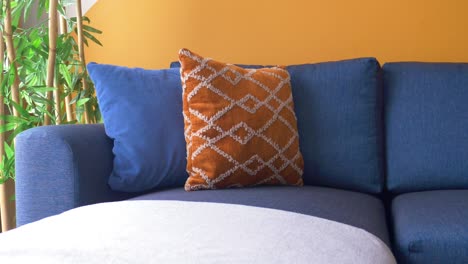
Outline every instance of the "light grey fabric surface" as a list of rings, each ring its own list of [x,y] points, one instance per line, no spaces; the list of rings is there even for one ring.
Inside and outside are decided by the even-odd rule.
[[[174,188],[163,190],[159,190],[133,198],[136,200],[169,200],[206,202],[247,205],[252,206],[283,210],[327,219],[353,226],[363,229],[375,235],[388,245],[390,245],[385,215],[385,210],[383,202],[378,198],[368,194],[331,188],[312,186],[295,187],[289,186],[261,186],[252,188],[238,188],[191,192],[187,192],[182,188]]]
[[[396,264],[394,257],[386,245],[375,236],[361,229],[340,223],[316,217],[279,210],[239,205],[198,202],[164,201],[122,201],[124,202],[105,203],[82,207],[30,224],[0,235],[0,263],[61,263],[228,263],[325,263]]]

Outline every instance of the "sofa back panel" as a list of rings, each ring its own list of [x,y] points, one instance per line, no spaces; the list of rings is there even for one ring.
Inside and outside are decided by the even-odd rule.
[[[363,58],[343,61],[288,66],[287,68],[291,76],[291,82],[300,139],[300,148],[303,155],[305,165],[303,178],[306,185],[318,185],[372,193],[379,193],[383,188],[383,112],[381,70],[379,63],[373,58]],[[257,68],[263,66],[253,65],[238,65],[247,68]],[[179,62],[173,62],[170,67],[180,67]]]
[[[304,160],[304,183],[310,185],[319,185],[372,193],[379,193],[383,188],[383,110],[381,78],[381,69],[379,64],[374,58],[363,58],[351,60],[313,64],[287,66],[291,76],[291,82],[300,137],[300,145]]]
[[[395,193],[440,189],[453,189],[468,188],[468,64],[430,63],[389,63],[384,65],[385,106],[387,174],[387,185],[389,190]]]

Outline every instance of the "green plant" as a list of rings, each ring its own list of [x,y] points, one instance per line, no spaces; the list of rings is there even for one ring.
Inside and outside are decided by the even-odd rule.
[[[35,15],[39,20],[42,14],[47,13],[50,7],[49,0],[10,0],[14,47],[17,59],[13,62],[8,60],[8,52],[3,53],[1,69],[1,93],[5,108],[4,112],[0,118],[4,122],[0,127],[0,133],[5,134],[4,141],[4,153],[0,165],[0,183],[9,178],[14,178],[14,139],[17,134],[30,128],[47,124],[47,118],[51,120],[50,124],[55,124],[92,123],[98,122],[101,120],[93,85],[86,73],[85,66],[79,54],[80,43],[76,41],[77,18],[66,18],[65,8],[77,1],[58,1],[57,10],[66,27],[57,35],[55,48],[56,54],[54,72],[52,85],[47,84],[50,43],[49,37],[50,27],[49,18],[38,21],[37,25],[29,28],[22,28],[21,23]],[[86,46],[90,40],[101,45],[95,35],[102,32],[88,25],[90,21],[84,16],[82,20],[88,24],[83,25],[83,41]],[[12,91],[15,80],[15,70],[19,79],[19,101],[15,102],[12,97]],[[4,33],[5,21],[8,1],[2,0],[2,19],[1,28]],[[38,2],[36,15],[31,13],[34,2]],[[67,114],[67,107],[73,111],[72,115]],[[87,114],[89,120],[84,119]],[[56,95],[51,97],[50,93]]]
[[[0,100],[0,184],[15,178],[14,159],[14,139],[21,132],[30,128],[44,125],[86,123],[94,123],[102,121],[94,91],[94,87],[86,71],[83,44],[88,46],[88,40],[102,45],[95,36],[103,32],[90,26],[90,19],[81,16],[81,0],[0,0],[1,17],[0,26]],[[65,10],[76,5],[77,17],[67,18]],[[31,18],[38,21],[34,26],[26,28],[22,25]]]

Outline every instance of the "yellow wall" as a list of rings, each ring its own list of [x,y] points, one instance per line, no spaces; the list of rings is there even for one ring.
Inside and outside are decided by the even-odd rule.
[[[172,61],[177,59],[177,52],[180,48],[185,47],[206,56],[234,63],[281,64],[291,64],[343,59],[352,57],[371,56],[377,57],[381,62],[410,60],[425,61],[468,61],[468,0],[249,0],[100,0],[87,14],[91,19],[94,26],[105,32],[101,37],[104,47],[91,46],[87,51],[88,61],[151,68],[164,68]]]

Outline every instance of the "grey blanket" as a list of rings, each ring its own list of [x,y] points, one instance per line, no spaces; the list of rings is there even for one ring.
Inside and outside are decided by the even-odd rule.
[[[120,202],[98,204],[79,208],[18,228],[0,235],[0,263],[61,263],[238,263],[324,263],[396,264],[395,259],[386,245],[375,236],[359,228],[320,218],[278,210],[239,205],[197,202],[163,201],[124,201]]]

